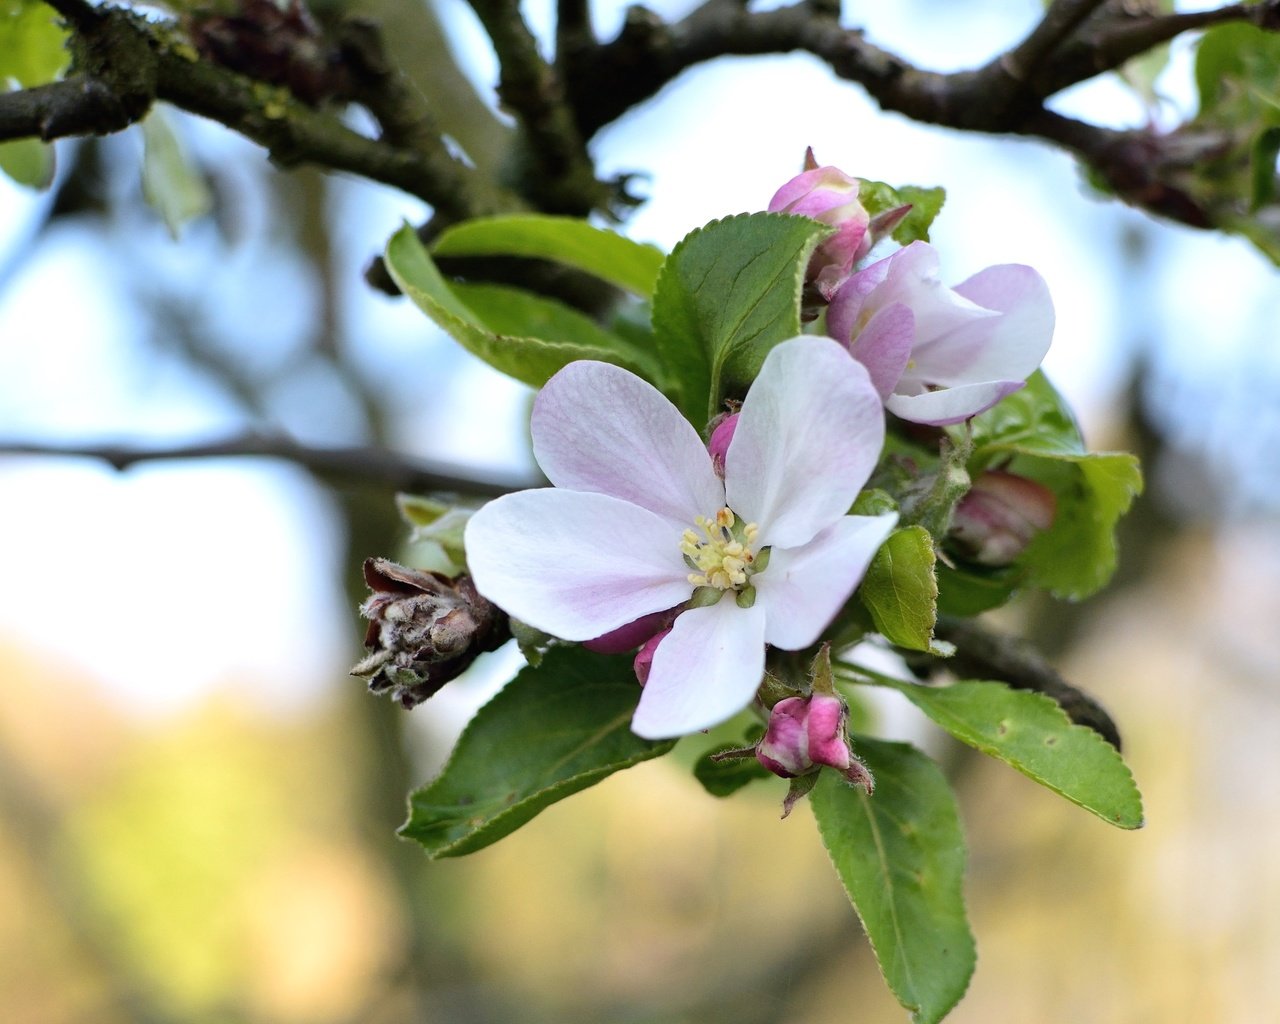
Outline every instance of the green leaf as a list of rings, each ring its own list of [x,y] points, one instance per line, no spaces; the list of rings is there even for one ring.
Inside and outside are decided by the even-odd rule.
[[[968,681],[937,687],[880,679],[903,694],[925,714],[957,739],[1002,761],[1112,825],[1133,830],[1143,825],[1142,799],[1130,771],[1117,750],[1093,729],[1073,723],[1059,704],[1043,694],[1012,688],[1001,682]]]
[[[433,543],[438,545],[453,563],[459,566],[465,565],[463,538],[466,524],[475,510],[423,496],[400,493],[396,495],[396,504],[401,516],[411,528],[410,543]]]
[[[406,224],[388,242],[385,259],[392,277],[404,293],[435,322],[468,350],[500,371],[534,387],[541,387],[557,370],[577,359],[600,359],[643,373],[643,368],[620,351],[578,341],[541,338],[520,333],[504,334],[495,331],[461,299],[453,286],[446,282],[412,229]],[[558,319],[541,307],[538,322],[543,325],[555,321],[563,327],[567,319]],[[489,307],[489,315],[498,315]],[[527,308],[538,305],[535,300]]]
[[[1077,601],[1103,588],[1114,573],[1119,556],[1114,533],[1118,520],[1130,507],[1135,496],[1142,491],[1143,481],[1137,458],[1129,453],[1097,453],[1074,456],[1019,455],[1009,465],[1010,471],[1037,481],[1053,489],[1058,503],[1053,526],[1036,536],[1020,558],[1027,584],[1045,588],[1057,596]]]
[[[142,188],[144,199],[161,217],[173,238],[177,240],[185,224],[206,214],[213,208],[212,195],[203,177],[188,161],[164,111],[154,107],[142,124],[144,151],[142,171]]]
[[[762,732],[758,729],[755,738],[747,742],[738,744],[728,743],[719,744],[705,751],[694,764],[693,775],[710,795],[721,798],[729,796],[754,781],[770,778],[772,774],[765,769],[754,756],[717,761],[711,760],[711,755],[751,746]]]
[[[18,184],[39,190],[47,189],[53,182],[56,170],[55,151],[53,146],[35,138],[26,138],[0,143],[0,170]]]
[[[824,771],[810,798],[819,831],[842,883],[861,920],[890,989],[918,1024],[941,1021],[963,996],[975,967],[976,951],[965,913],[962,889],[966,850],[954,797],[942,773],[932,761],[911,746],[856,737],[856,751],[876,778],[874,796],[845,783],[835,772]]]
[[[877,630],[895,645],[918,651],[932,650],[938,592],[934,569],[936,559],[931,534],[922,526],[911,526],[894,532],[876,553],[857,592],[871,615]]]
[[[645,299],[652,295],[664,257],[662,251],[653,246],[635,242],[616,233],[595,227],[580,219],[534,214],[517,214],[475,219],[463,222],[444,231],[431,247],[435,256],[463,256],[508,255],[552,260],[589,273]]]
[[[1078,599],[1088,596],[1107,584],[1117,565],[1115,526],[1142,488],[1142,476],[1136,457],[1127,453],[1087,453],[1071,412],[1039,370],[1024,387],[972,421],[974,451],[970,466],[972,476],[993,465],[1040,482],[1054,492],[1057,508],[1052,527],[1036,536],[1018,561],[1023,573],[1019,582],[1046,588],[1059,597]]]
[[[1254,142],[1251,158],[1251,178],[1252,184],[1249,208],[1254,213],[1275,199],[1276,193],[1277,158],[1280,154],[1280,127],[1272,127],[1260,133]]]
[[[1007,602],[1015,592],[1022,575],[1016,566],[989,568],[973,565],[952,567],[945,564],[937,566],[938,599],[937,606],[941,614],[970,617],[1000,606]]]
[[[925,187],[908,185],[895,188],[883,182],[863,180],[859,190],[859,200],[871,216],[911,203],[912,209],[893,231],[891,237],[900,244],[904,246],[915,240],[928,241],[930,228],[945,202],[945,189],[941,187]]]
[[[0,0],[0,91],[4,88],[6,80],[15,80],[22,89],[54,81],[67,65],[68,57],[65,47],[67,35],[59,23],[58,16],[52,8],[35,0]]]
[[[456,283],[448,286],[485,327],[496,335],[507,337],[525,336],[580,346],[595,353],[588,358],[604,358],[622,365],[645,368],[642,375],[651,380],[658,376],[659,368],[653,355],[620,336],[603,328],[588,316],[560,302],[514,287],[485,283]]]
[[[664,263],[653,301],[653,323],[658,356],[673,378],[667,394],[699,429],[720,410],[723,397],[744,394],[771,347],[800,333],[799,302],[805,269],[812,251],[832,230],[808,218],[773,214],[744,214],[711,223],[684,237]]]
[[[628,727],[640,692],[628,659],[594,654],[581,647],[556,647],[546,652],[539,667],[526,667],[476,715],[463,733],[441,775],[411,796],[411,815],[399,833],[420,843],[432,859],[462,855],[481,849],[517,829],[551,804],[598,782],[614,772],[668,752],[675,741],[651,742],[635,736]]]
[[[974,448],[973,469],[984,469],[997,452],[1012,447],[1049,454],[1081,454],[1086,451],[1079,428],[1071,411],[1041,370],[1037,370],[1028,378],[1026,386],[1007,396],[990,409],[969,421]],[[965,427],[952,428],[957,438],[962,437]]]

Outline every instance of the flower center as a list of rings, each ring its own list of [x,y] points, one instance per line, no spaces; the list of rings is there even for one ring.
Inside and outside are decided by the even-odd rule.
[[[753,523],[742,523],[729,508],[723,507],[712,517],[698,516],[694,523],[702,533],[688,528],[682,535],[680,547],[686,563],[692,571],[686,579],[696,587],[708,587],[720,591],[732,590],[741,592],[749,588],[749,577],[764,568],[767,563],[768,548],[757,553],[754,546],[759,527]]]

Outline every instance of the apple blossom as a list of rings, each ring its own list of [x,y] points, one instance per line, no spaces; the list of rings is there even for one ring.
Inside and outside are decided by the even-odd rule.
[[[952,289],[940,284],[938,253],[926,243],[917,241],[851,276],[837,291],[828,310],[827,331],[866,366],[888,410],[904,419],[923,424],[944,425],[963,421],[985,410],[1020,387],[1041,362],[1049,346],[1054,326],[1054,309],[1044,281],[1034,269],[1017,264],[987,267]]]
[[[531,425],[534,455],[554,487],[520,492],[493,500],[470,518],[465,537],[469,567],[480,593],[518,619],[566,641],[590,641],[645,616],[683,605],[669,632],[653,644],[651,666],[631,728],[645,738],[666,738],[707,728],[732,716],[751,701],[763,678],[766,643],[793,651],[813,644],[858,584],[872,556],[896,522],[896,516],[852,516],[846,514],[879,458],[884,436],[883,412],[867,372],[830,339],[800,336],[773,347],[742,405],[720,479],[696,429],[651,385],[620,367],[593,361],[573,362],[550,379],[536,400]]]

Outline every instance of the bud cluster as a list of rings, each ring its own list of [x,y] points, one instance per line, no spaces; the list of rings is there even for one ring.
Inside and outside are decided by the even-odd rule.
[[[469,576],[462,575],[452,579],[441,574],[412,569],[383,558],[369,558],[364,564],[364,579],[373,592],[360,609],[369,622],[364,643],[371,652],[351,670],[351,674],[366,678],[371,692],[386,692],[406,708],[415,707],[465,670],[479,654],[496,649],[511,635],[506,615],[477,592]]]

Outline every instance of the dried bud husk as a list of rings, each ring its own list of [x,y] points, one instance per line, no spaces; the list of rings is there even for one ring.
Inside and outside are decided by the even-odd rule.
[[[364,579],[373,592],[359,610],[369,621],[364,644],[371,652],[351,670],[351,674],[366,678],[371,692],[390,692],[390,696],[408,709],[418,705],[464,671],[479,654],[496,649],[511,636],[507,615],[479,594],[466,574],[451,579],[441,574],[412,569],[383,558],[371,558],[364,561]]]

